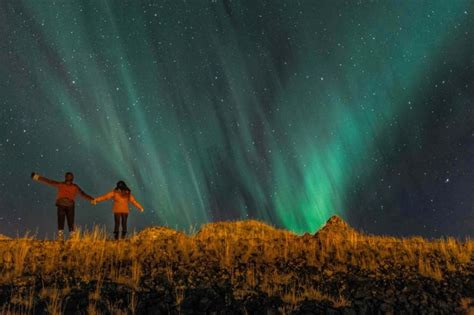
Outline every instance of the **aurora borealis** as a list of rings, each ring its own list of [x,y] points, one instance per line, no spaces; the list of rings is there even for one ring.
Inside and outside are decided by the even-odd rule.
[[[126,181],[145,208],[145,214],[131,213],[131,229],[156,224],[187,230],[209,221],[254,218],[301,233],[315,231],[334,213],[366,231],[406,235],[438,236],[443,235],[474,236],[474,113],[472,104],[474,97],[474,4],[470,1],[206,1],[29,1],[9,0],[0,2],[0,93],[1,97],[0,172],[0,233],[9,234],[30,230],[52,235],[55,225],[52,189],[32,183],[28,176],[32,171],[61,180],[65,171],[74,171],[78,185],[94,196],[108,192],[120,178]],[[111,204],[90,205],[80,199],[75,218],[79,225],[111,225]]]

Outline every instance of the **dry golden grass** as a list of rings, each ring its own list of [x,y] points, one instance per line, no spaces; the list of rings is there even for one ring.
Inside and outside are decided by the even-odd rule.
[[[234,298],[239,299],[256,292],[262,292],[270,296],[279,296],[287,305],[281,312],[291,312],[303,300],[327,300],[336,308],[350,305],[341,292],[337,294],[322,291],[320,284],[323,278],[330,278],[337,274],[349,273],[356,269],[371,275],[374,279],[400,276],[406,270],[417,276],[442,281],[447,274],[464,271],[471,262],[474,249],[474,241],[459,241],[451,238],[429,241],[419,237],[401,239],[390,237],[362,235],[336,220],[314,235],[298,236],[290,232],[274,228],[257,221],[223,222],[205,225],[199,232],[191,236],[166,228],[155,228],[146,230],[125,241],[108,241],[104,229],[97,228],[78,234],[64,243],[31,239],[13,239],[0,242],[0,285],[13,285],[17,290],[12,295],[9,302],[0,311],[6,313],[13,311],[26,314],[32,311],[34,290],[23,290],[39,279],[45,283],[39,294],[40,298],[46,300],[49,314],[58,314],[62,312],[64,299],[71,290],[81,284],[94,283],[94,288],[89,294],[88,313],[98,314],[97,304],[101,299],[101,292],[104,282],[121,284],[130,288],[132,293],[128,302],[128,312],[134,313],[137,306],[137,293],[146,279],[163,278],[171,288],[177,305],[185,299],[186,289],[199,287],[211,283],[229,283],[233,289]],[[109,309],[113,314],[125,311],[109,304]],[[300,274],[303,268],[314,271]]]

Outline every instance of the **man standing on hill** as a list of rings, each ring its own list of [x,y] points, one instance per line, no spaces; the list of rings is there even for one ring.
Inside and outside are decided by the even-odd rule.
[[[65,220],[66,218],[70,234],[74,232],[74,219],[75,199],[78,193],[84,198],[90,201],[94,200],[90,195],[86,194],[79,186],[73,183],[74,177],[73,173],[69,172],[65,173],[65,182],[60,182],[48,179],[33,172],[31,175],[32,179],[55,187],[58,189],[56,200],[57,211],[58,227],[58,233],[57,237],[60,241],[64,240],[64,230]]]

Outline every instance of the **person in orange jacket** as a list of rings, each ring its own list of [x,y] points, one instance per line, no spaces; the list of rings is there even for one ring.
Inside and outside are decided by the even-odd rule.
[[[92,200],[92,204],[96,204],[109,199],[113,199],[113,209],[115,226],[114,227],[114,236],[117,241],[119,237],[119,229],[121,223],[122,229],[122,239],[126,237],[127,231],[127,220],[129,212],[129,203],[131,202],[140,212],[144,211],[143,207],[136,201],[135,197],[131,194],[131,190],[127,186],[124,181],[119,181],[116,186],[114,190],[108,193],[98,197]]]
[[[57,188],[56,204],[57,208],[58,231],[57,240],[64,240],[64,229],[65,221],[66,219],[70,233],[74,232],[75,228],[74,223],[75,199],[78,194],[85,199],[91,201],[94,199],[82,190],[79,186],[73,183],[74,179],[73,173],[69,172],[66,173],[64,182],[55,181],[44,177],[34,172],[30,175],[32,179],[52,186]]]

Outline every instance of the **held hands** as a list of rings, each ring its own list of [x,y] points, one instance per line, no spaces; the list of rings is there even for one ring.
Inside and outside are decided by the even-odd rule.
[[[92,199],[91,202],[92,205],[96,205],[97,204],[97,200],[96,199]]]
[[[37,181],[39,178],[40,177],[39,174],[38,174],[34,172],[33,173],[32,171],[31,176],[32,179]]]

